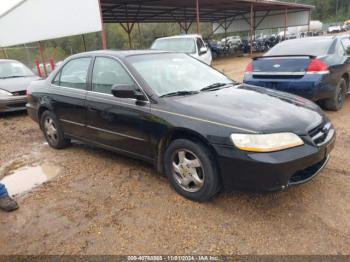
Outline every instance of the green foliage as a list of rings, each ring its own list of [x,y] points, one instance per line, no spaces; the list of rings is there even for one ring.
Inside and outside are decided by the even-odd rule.
[[[314,5],[316,7],[314,11],[313,10],[312,18],[315,19],[321,20],[323,22],[337,22],[346,20],[350,19],[350,0],[284,0],[287,2],[292,2],[297,3]]]

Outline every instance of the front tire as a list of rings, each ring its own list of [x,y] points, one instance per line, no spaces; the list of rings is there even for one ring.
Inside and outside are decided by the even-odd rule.
[[[326,110],[335,111],[339,111],[343,106],[345,101],[347,89],[347,84],[345,79],[343,77],[339,82],[336,88],[334,93],[331,98],[324,100],[324,107]]]
[[[174,189],[181,195],[191,200],[199,202],[208,201],[218,193],[221,187],[218,171],[212,154],[203,144],[185,139],[177,139],[172,142],[165,151],[164,162],[164,169],[167,176]]]
[[[49,111],[46,111],[42,114],[41,119],[41,127],[44,134],[45,138],[50,146],[56,149],[62,149],[70,145],[70,139],[65,138],[63,131],[56,117],[53,113]]]

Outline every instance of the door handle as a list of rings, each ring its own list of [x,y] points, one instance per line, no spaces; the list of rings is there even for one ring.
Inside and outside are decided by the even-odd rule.
[[[98,109],[90,106],[88,107],[89,111],[93,112],[97,112],[98,110]]]

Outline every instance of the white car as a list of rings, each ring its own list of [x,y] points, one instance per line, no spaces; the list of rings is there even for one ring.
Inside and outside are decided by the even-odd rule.
[[[241,37],[239,36],[230,36],[226,38],[224,38],[220,41],[224,44],[226,44],[226,43],[231,45],[232,46],[239,46],[242,42]]]
[[[213,64],[212,63],[212,55],[210,49],[208,49],[200,35],[178,35],[180,36],[175,36],[160,38],[156,39],[153,43],[151,47],[152,50],[159,50],[175,52],[186,53],[199,60],[209,65]]]
[[[329,25],[327,32],[330,33],[338,33],[342,31],[342,27],[339,25],[331,25],[330,27]]]

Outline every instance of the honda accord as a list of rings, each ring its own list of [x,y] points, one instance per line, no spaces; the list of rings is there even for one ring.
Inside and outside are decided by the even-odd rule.
[[[223,188],[271,191],[282,191],[291,186],[307,182],[316,176],[327,163],[335,142],[335,130],[318,106],[308,100],[289,94],[235,82],[207,65],[185,54],[156,51],[97,51],[79,54],[70,57],[45,80],[33,82],[28,90],[28,112],[32,119],[38,122],[49,145],[58,150],[69,145],[72,138],[78,140],[144,160],[153,164],[158,172],[165,173],[172,185],[178,193],[192,200],[199,201],[209,200]]]

